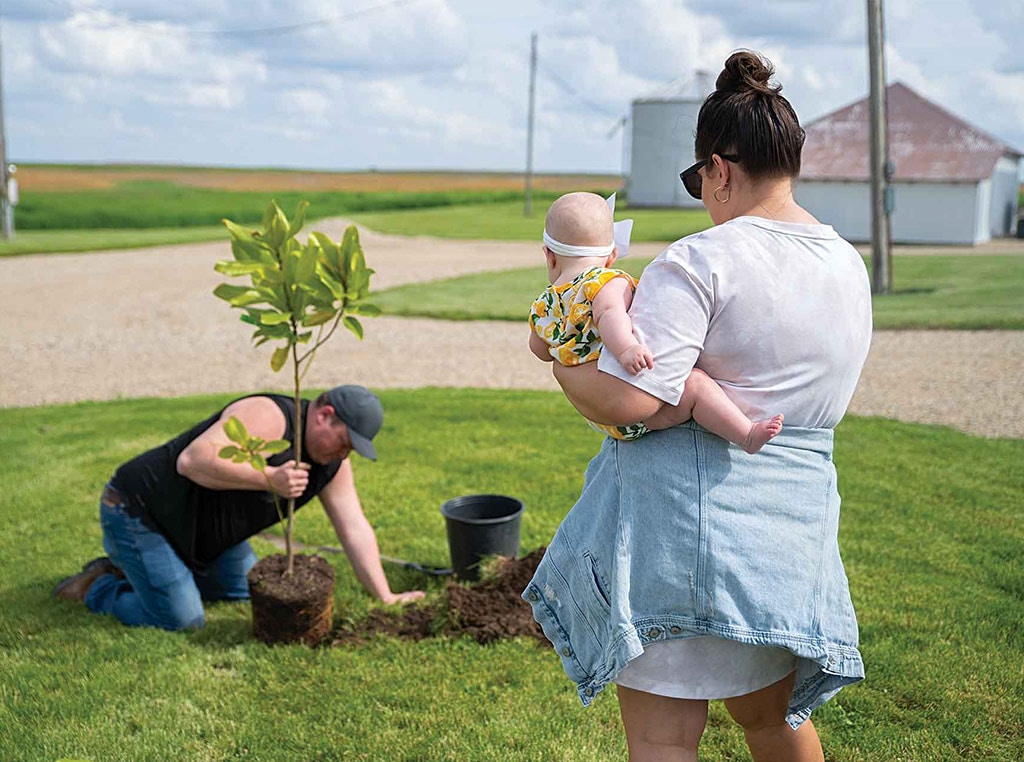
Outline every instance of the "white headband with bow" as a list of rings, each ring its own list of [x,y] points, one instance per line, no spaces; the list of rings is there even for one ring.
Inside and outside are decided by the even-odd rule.
[[[562,243],[552,238],[545,229],[543,235],[544,243],[553,253],[564,256],[575,257],[608,256],[617,248],[619,258],[627,256],[630,242],[633,220],[629,219],[613,223],[613,242],[606,246],[575,246]],[[606,201],[610,209],[614,214],[616,194],[614,192]]]

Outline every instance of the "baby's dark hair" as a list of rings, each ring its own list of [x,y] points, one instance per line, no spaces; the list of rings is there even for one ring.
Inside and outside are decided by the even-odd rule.
[[[698,160],[710,157],[713,153],[738,155],[745,171],[752,179],[798,176],[805,134],[791,105],[781,94],[782,85],[770,81],[775,69],[768,60],[753,51],[741,50],[731,54],[716,82],[716,90],[706,98],[699,111],[695,139],[695,155]]]

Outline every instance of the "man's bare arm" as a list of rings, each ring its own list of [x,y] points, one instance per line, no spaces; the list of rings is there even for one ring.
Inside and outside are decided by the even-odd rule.
[[[219,457],[220,450],[231,443],[224,431],[224,424],[232,417],[239,418],[251,436],[259,437],[268,441],[282,438],[286,428],[285,418],[279,407],[268,397],[250,397],[236,402],[226,408],[220,419],[187,446],[179,456],[176,465],[179,474],[204,487],[216,490],[229,490],[233,489],[273,491],[283,498],[300,497],[308,483],[308,475],[305,464],[296,464],[292,461],[277,467],[268,465],[264,473],[257,472],[249,463],[237,463]]]
[[[397,594],[392,592],[381,564],[379,548],[374,531],[365,516],[355,486],[351,463],[347,458],[342,463],[334,478],[321,490],[319,497],[352,566],[354,573],[367,592],[387,603],[407,603],[424,597],[423,591],[411,591]]]

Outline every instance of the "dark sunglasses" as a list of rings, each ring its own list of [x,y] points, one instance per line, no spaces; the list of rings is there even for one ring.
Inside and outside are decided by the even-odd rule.
[[[679,176],[687,192],[694,198],[700,200],[702,197],[702,176],[698,173],[702,168],[710,162],[712,157],[699,161],[681,172]],[[717,154],[724,159],[736,163],[740,162],[740,157],[734,155],[722,154]]]

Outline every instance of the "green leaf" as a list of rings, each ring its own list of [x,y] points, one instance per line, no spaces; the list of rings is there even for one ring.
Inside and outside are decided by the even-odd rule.
[[[313,306],[320,310],[333,309],[336,298],[329,288],[317,277],[313,276],[309,281],[298,284],[300,290],[306,294],[305,304]]]
[[[335,300],[341,301],[344,305],[345,297],[345,289],[343,283],[326,269],[321,262],[317,264],[317,274],[324,285],[328,288]]]
[[[267,465],[266,459],[261,455],[257,453],[253,453],[252,457],[250,462],[253,468],[262,473],[265,469]]]
[[[243,447],[245,446],[248,440],[248,433],[245,426],[237,417],[231,416],[224,425],[224,432],[231,441]]]
[[[253,274],[254,281],[254,285],[259,286],[282,286],[285,282],[285,277],[276,261],[271,265],[262,265],[258,271]]]
[[[361,340],[363,339],[363,330],[359,320],[351,316],[345,316],[342,321],[345,327]]]
[[[274,372],[280,371],[287,361],[290,347],[287,343],[286,345],[276,348],[271,359],[271,367]]]
[[[241,286],[224,283],[214,289],[214,295],[228,302],[235,307],[242,307],[267,301],[266,292],[247,286]]]
[[[279,325],[260,325],[255,335],[265,337],[269,340],[274,340],[281,339],[292,342],[295,337],[289,324],[281,324]]]
[[[248,292],[252,289],[247,286],[235,285],[223,283],[214,288],[213,294],[219,298],[228,301]]]
[[[268,239],[272,246],[279,249],[285,244],[289,237],[289,222],[285,214],[276,203],[276,201],[272,201],[270,206],[267,211],[269,214],[269,224],[265,224],[265,232]],[[265,220],[267,220],[267,214],[265,214]]]
[[[314,241],[309,241],[299,254],[295,277],[295,283],[301,287],[303,284],[307,284],[316,279],[315,272],[317,262],[320,256],[321,250],[320,246]]]
[[[267,285],[259,286],[254,289],[262,296],[269,306],[273,307],[276,311],[287,311],[287,302],[282,288],[277,288]]]
[[[304,224],[306,211],[309,205],[307,201],[303,200],[299,204],[291,223],[288,228],[288,237],[293,237],[300,231]]]
[[[237,463],[244,463],[249,462],[250,458],[249,453],[241,451],[232,458],[232,462]]]
[[[321,250],[320,262],[328,266],[331,271],[339,275],[342,268],[341,252],[339,246],[326,235],[318,231],[313,231],[308,240],[314,241],[320,246]]]
[[[264,243],[256,238],[252,231],[224,218],[222,221],[230,232],[232,252],[238,262],[261,262],[266,263],[270,254]]]
[[[287,440],[279,439],[267,442],[262,451],[263,455],[271,456],[288,450],[293,445]]]
[[[244,454],[239,448],[233,445],[229,445],[221,448],[218,453],[218,456],[223,459],[233,458],[239,454]]]
[[[359,240],[358,230],[355,225],[349,225],[344,232],[340,247],[342,256],[339,264],[345,273],[350,273],[357,267],[356,263],[362,260],[362,252]]]
[[[265,231],[270,227],[272,219],[278,208],[275,202],[271,201],[265,209],[262,219],[262,226]]]
[[[301,323],[305,327],[313,327],[327,323],[334,319],[338,312],[334,310],[323,310],[304,314]]]
[[[231,276],[254,274],[259,273],[267,267],[264,263],[239,262],[227,260],[221,260],[216,263],[214,269],[218,272]]]
[[[289,323],[292,317],[290,313],[284,312],[270,311],[269,310],[261,312],[259,319],[261,325],[266,326],[274,326]]]

